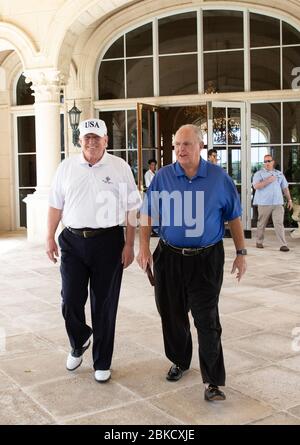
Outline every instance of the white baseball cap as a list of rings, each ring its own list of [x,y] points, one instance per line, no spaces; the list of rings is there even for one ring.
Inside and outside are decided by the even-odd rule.
[[[81,137],[85,136],[87,134],[92,133],[97,135],[101,137],[107,135],[107,128],[105,122],[102,120],[98,119],[94,118],[96,119],[88,119],[81,122],[80,122],[79,126],[80,136]]]

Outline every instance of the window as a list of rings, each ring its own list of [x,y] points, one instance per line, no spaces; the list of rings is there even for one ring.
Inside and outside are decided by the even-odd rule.
[[[243,38],[243,13],[236,11],[217,10],[215,11],[203,11],[203,31],[204,51],[226,50],[233,49],[243,49],[244,45]]]
[[[28,194],[32,194],[35,190],[36,184],[36,157],[35,153],[36,149],[35,132],[35,116],[23,116],[17,118],[18,144],[18,165],[19,179],[18,181],[19,197],[20,227],[26,227],[26,204],[22,201]]]
[[[253,174],[263,167],[264,154],[271,154],[275,162],[275,168],[282,171],[289,183],[289,187],[292,193],[293,189],[300,187],[300,170],[299,166],[300,152],[299,138],[300,134],[299,120],[300,114],[300,102],[278,102],[274,103],[260,103],[251,105],[251,173]],[[285,226],[291,226],[292,224],[288,211],[286,209],[285,220]],[[253,209],[253,226],[256,225],[257,212],[255,206]]]
[[[244,51],[227,51],[225,52],[211,52],[204,55],[204,74],[205,90],[206,92],[210,82],[212,82],[217,92],[225,92],[244,91]],[[235,70],[231,68],[235,66]]]
[[[192,52],[197,52],[197,20],[195,11],[190,13],[178,14],[159,19],[158,28],[159,55]]]
[[[160,95],[165,96],[171,95],[194,94],[198,93],[197,74],[197,55],[176,55],[174,56],[170,56],[160,57],[159,61],[160,69]]]

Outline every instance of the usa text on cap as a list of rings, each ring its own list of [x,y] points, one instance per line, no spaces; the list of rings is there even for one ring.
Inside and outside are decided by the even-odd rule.
[[[107,129],[106,125],[104,121],[99,119],[88,119],[81,122],[80,122],[79,126],[80,136],[82,137],[87,134],[92,133],[97,135],[101,137],[107,135]]]

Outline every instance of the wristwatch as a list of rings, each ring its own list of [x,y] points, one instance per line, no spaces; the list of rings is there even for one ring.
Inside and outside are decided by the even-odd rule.
[[[240,250],[236,250],[236,255],[247,255],[247,249],[238,249]]]

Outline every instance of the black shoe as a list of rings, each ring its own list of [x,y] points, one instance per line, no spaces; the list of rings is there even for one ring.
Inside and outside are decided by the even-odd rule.
[[[78,357],[82,356],[84,352],[88,349],[91,343],[90,339],[87,345],[77,349],[72,349],[71,352],[72,357],[78,358]]]
[[[173,364],[169,370],[167,374],[166,379],[170,381],[178,381],[183,375],[184,370],[182,369],[178,366],[174,364]]]
[[[288,252],[290,249],[285,245],[284,245],[280,247],[280,251],[284,252]]]
[[[210,384],[205,390],[204,394],[204,398],[206,401],[225,400],[226,398],[225,394],[218,388],[218,386]]]

